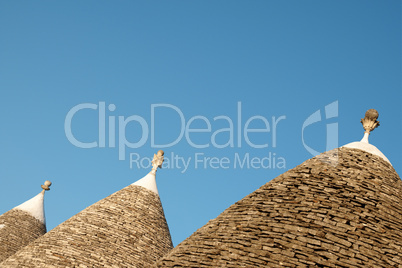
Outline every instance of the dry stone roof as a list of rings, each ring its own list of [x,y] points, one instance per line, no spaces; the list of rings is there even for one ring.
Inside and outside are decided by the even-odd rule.
[[[44,212],[44,197],[45,191],[50,190],[49,186],[51,185],[51,181],[46,181],[42,188],[43,190],[37,195],[0,216],[0,263],[12,255],[20,249],[36,239],[46,233],[46,228]]]
[[[13,209],[0,216],[0,262],[6,259],[10,256],[29,243],[33,241],[40,236],[46,233],[46,228],[45,224],[37,219],[27,212],[23,211],[19,209]]]
[[[402,267],[402,181],[391,165],[380,157],[358,149],[340,148],[328,152],[307,161],[281,175],[231,206],[215,219],[210,221],[156,263],[155,267],[305,267],[309,266],[326,267]]]
[[[159,195],[141,186],[130,185],[87,208],[47,233],[0,264],[0,267],[125,267],[148,267],[153,264],[173,247],[169,231],[160,200]]]

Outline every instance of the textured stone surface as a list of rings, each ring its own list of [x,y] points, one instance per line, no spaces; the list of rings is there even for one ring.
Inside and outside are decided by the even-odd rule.
[[[140,186],[131,185],[87,208],[60,225],[1,263],[0,267],[126,267],[148,267],[165,254],[172,248],[172,242],[160,200],[158,195]]]
[[[402,267],[402,181],[391,165],[379,157],[360,150],[342,148],[331,151],[309,160],[276,178],[241,200],[231,206],[215,219],[210,221],[156,263],[155,267],[305,267],[309,266],[324,267]]]
[[[28,213],[24,211],[17,209],[13,209],[0,216],[0,262],[4,260],[10,256],[29,243],[33,241],[40,236],[46,233],[46,226],[41,222]]]

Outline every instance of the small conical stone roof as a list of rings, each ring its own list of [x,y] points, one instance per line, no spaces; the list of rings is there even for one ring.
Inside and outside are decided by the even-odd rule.
[[[1,267],[125,267],[149,267],[173,248],[170,234],[159,195],[146,186],[152,184],[155,179],[157,164],[151,173],[145,176],[142,182],[147,181],[144,186],[132,184],[90,206],[63,223],[0,264]]]
[[[46,229],[44,209],[44,194],[45,190],[49,190],[50,182],[46,181],[44,186],[42,185],[43,190],[37,195],[29,200],[14,208],[0,216],[0,262],[6,259],[22,248],[42,235],[46,233]]]
[[[281,175],[231,206],[216,218],[210,221],[157,262],[156,267],[314,267],[399,267],[402,262],[402,181],[391,165],[381,157],[359,149],[341,148],[327,152],[309,160]]]

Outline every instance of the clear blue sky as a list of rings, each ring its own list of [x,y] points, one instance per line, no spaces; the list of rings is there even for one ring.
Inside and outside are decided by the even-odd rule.
[[[368,108],[379,110],[381,126],[372,133],[369,140],[388,157],[398,173],[402,175],[401,46],[401,1],[312,1],[29,1],[0,1],[0,215],[35,195],[45,180],[51,180],[53,185],[45,200],[48,229],[53,228],[88,206],[136,181],[149,172],[146,157],[152,157],[160,148],[151,144],[163,145],[170,165],[157,172],[157,183],[174,244],[179,243],[229,206],[280,174],[312,157],[302,142],[302,126],[309,116],[319,110],[323,119],[304,128],[304,143],[320,153],[336,145],[340,146],[361,139],[364,131],[359,121]],[[73,114],[70,127],[72,137],[89,148],[76,147],[67,137],[65,124],[67,115],[74,107],[82,109]],[[174,164],[174,157],[191,162],[185,171],[181,162]],[[101,135],[99,135],[99,112],[104,105],[106,111],[100,115]],[[134,161],[130,169],[130,154]],[[125,139],[133,148],[125,146]]]

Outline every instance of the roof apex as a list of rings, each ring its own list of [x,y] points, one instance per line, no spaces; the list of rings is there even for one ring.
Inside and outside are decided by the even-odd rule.
[[[159,195],[156,183],[156,175],[151,172],[139,180],[131,184],[132,185],[142,186],[143,187]]]
[[[130,185],[134,185],[141,186],[159,195],[157,188],[156,181],[155,176],[156,178],[156,172],[158,168],[162,168],[162,164],[164,160],[164,152],[163,150],[159,150],[156,155],[155,153],[152,162],[152,170],[145,176],[141,179]]]
[[[28,213],[40,221],[41,223],[45,224],[44,202],[44,193],[43,191],[38,194],[32,198],[21,204],[12,209],[18,209],[24,211]]]
[[[380,157],[392,165],[385,155],[381,152],[378,148],[371,144],[369,144],[369,136],[371,131],[372,131],[379,126],[380,126],[380,122],[376,120],[379,118],[379,114],[377,110],[373,109],[368,109],[365,114],[365,117],[361,119],[361,122],[365,131],[363,137],[360,142],[353,142],[345,145],[341,147],[344,147],[354,149],[359,149],[370,153],[376,155]]]
[[[38,194],[32,198],[19,205],[12,209],[18,209],[26,212],[33,216],[34,218],[38,219],[41,223],[45,224],[46,222],[45,218],[44,205],[44,192],[50,190],[49,186],[51,185],[51,181],[45,181],[44,185],[41,186],[43,190]]]

